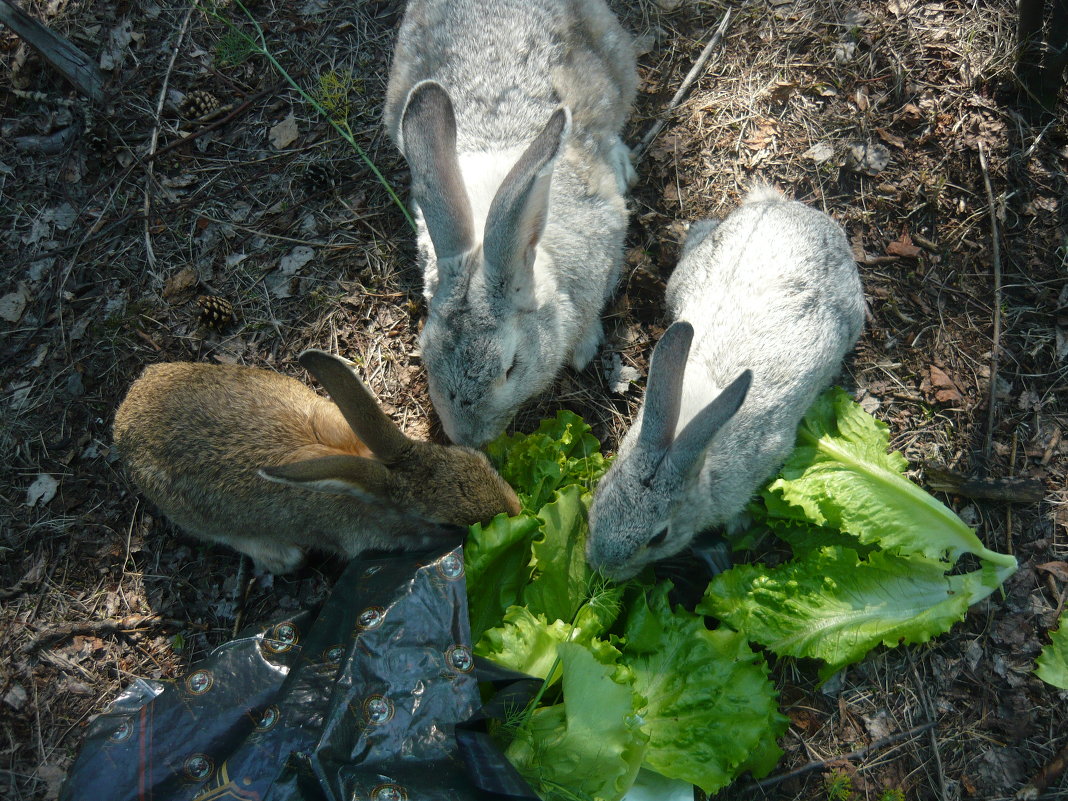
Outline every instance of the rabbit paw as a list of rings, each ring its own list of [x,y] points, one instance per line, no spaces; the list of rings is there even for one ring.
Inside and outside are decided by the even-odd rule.
[[[300,568],[305,563],[305,552],[300,548],[292,545],[259,543],[251,544],[246,542],[244,547],[240,549],[252,559],[258,571],[264,571],[274,574],[283,574],[292,572]]]
[[[603,328],[599,316],[589,324],[573,350],[571,360],[572,367],[577,371],[583,370],[595,356],[603,340]]]

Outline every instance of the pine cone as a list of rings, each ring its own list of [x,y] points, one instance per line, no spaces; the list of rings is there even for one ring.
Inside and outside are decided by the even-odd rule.
[[[305,171],[305,178],[308,187],[317,190],[329,187],[334,187],[337,183],[337,173],[332,164],[325,160],[317,160],[309,163]]]
[[[202,295],[197,297],[196,302],[199,308],[198,319],[199,325],[209,328],[219,333],[223,333],[228,327],[236,322],[236,317],[232,303],[221,297],[210,295]]]
[[[88,148],[97,153],[102,153],[108,150],[110,145],[110,139],[108,130],[104,125],[97,123],[86,129],[84,136],[84,140]]]
[[[179,105],[178,110],[186,118],[192,120],[200,119],[212,113],[221,107],[220,101],[212,93],[202,90],[196,90],[187,93]]]

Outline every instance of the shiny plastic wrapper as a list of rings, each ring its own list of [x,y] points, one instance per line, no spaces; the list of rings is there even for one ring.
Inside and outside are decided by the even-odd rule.
[[[476,666],[471,650],[462,549],[435,554],[408,554],[351,562],[322,606],[264,627],[220,647],[179,681],[164,684],[137,680],[95,720],[60,795],[60,800],[105,799],[112,801],[205,801],[219,799],[258,801],[356,801],[537,799],[485,732],[485,722],[501,710],[531,697],[535,683],[489,665]],[[500,692],[483,708],[479,681]]]

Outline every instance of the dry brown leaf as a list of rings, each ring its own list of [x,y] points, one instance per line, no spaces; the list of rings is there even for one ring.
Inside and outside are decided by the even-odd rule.
[[[297,138],[299,133],[294,114],[291,112],[286,118],[270,129],[269,134],[269,138],[272,145],[277,149],[281,150],[294,142]]]
[[[887,9],[898,19],[901,19],[907,16],[912,7],[912,3],[911,0],[890,0],[887,5]]]
[[[901,237],[897,240],[893,241],[887,245],[886,252],[890,255],[899,256],[905,258],[917,258],[922,253],[921,249],[914,244],[908,233],[903,233]]]
[[[763,149],[773,142],[778,133],[777,125],[772,121],[766,120],[762,120],[757,128],[751,131],[749,135],[743,140],[743,144],[751,150],[758,151]]]
[[[911,103],[907,103],[902,108],[900,114],[900,118],[906,122],[914,125],[924,121],[924,114],[919,107]]]
[[[929,369],[930,381],[932,386],[938,388],[955,388],[955,384],[949,377],[947,373],[936,365],[930,365]]]
[[[796,82],[779,81],[769,91],[770,98],[774,101],[781,102],[787,100],[792,93],[798,88],[799,84]]]
[[[936,390],[935,397],[935,401],[939,403],[954,403],[962,401],[963,399],[959,391],[954,388]]]
[[[659,162],[663,162],[673,160],[677,158],[680,150],[684,150],[684,144],[681,138],[677,132],[672,132],[659,137],[649,151],[649,155],[655,160]]]
[[[1059,580],[1068,582],[1068,562],[1062,561],[1052,561],[1036,565],[1036,569],[1049,573]]]
[[[929,378],[931,386],[936,389],[935,396],[936,402],[943,403],[950,403],[962,401],[963,397],[953,381],[942,369],[932,364],[929,368]]]
[[[17,323],[24,311],[28,300],[28,292],[26,286],[20,283],[16,291],[3,296],[0,300],[0,319],[13,323]]]
[[[905,149],[905,141],[901,138],[891,133],[884,128],[877,128],[876,131],[881,139],[888,144],[900,149]]]
[[[186,267],[170,277],[165,283],[162,296],[174,303],[178,303],[188,299],[186,296],[192,293],[196,288],[199,282],[198,274],[192,267]]]

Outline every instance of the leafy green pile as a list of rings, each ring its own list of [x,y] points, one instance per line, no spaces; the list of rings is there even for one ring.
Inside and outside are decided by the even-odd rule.
[[[794,559],[773,568],[758,565],[739,565],[715,578],[698,610],[715,617],[778,654],[824,659],[823,677],[859,659],[880,642],[889,646],[928,641],[962,619],[968,607],[987,596],[1016,570],[1016,558],[987,549],[968,526],[948,508],[905,477],[906,460],[899,453],[888,453],[888,427],[868,415],[839,388],[824,393],[801,422],[794,452],[762,495],[763,507],[754,515],[794,548]],[[950,574],[965,552],[978,557],[979,569],[964,574]]]
[[[545,799],[620,799],[639,775],[655,774],[714,793],[747,770],[758,777],[770,772],[781,754],[774,740],[786,729],[763,655],[749,646],[752,641],[780,655],[823,659],[825,675],[862,658],[873,646],[926,641],[961,619],[970,604],[988,595],[1016,569],[1014,558],[988,550],[955,514],[904,477],[905,459],[887,451],[888,431],[838,390],[829,390],[800,424],[795,452],[751,508],[755,531],[769,531],[791,546],[793,558],[777,566],[739,565],[712,580],[695,615],[668,603],[669,583],[654,584],[650,573],[613,587],[585,566],[584,545],[591,491],[609,464],[582,419],[565,410],[530,435],[504,436],[490,446],[490,457],[521,496],[523,513],[472,528],[465,551],[472,633],[476,654],[544,680],[540,694],[499,728],[510,759]],[[973,554],[979,565],[973,572],[952,573],[961,555]],[[703,614],[718,618],[720,626],[710,631]]]

